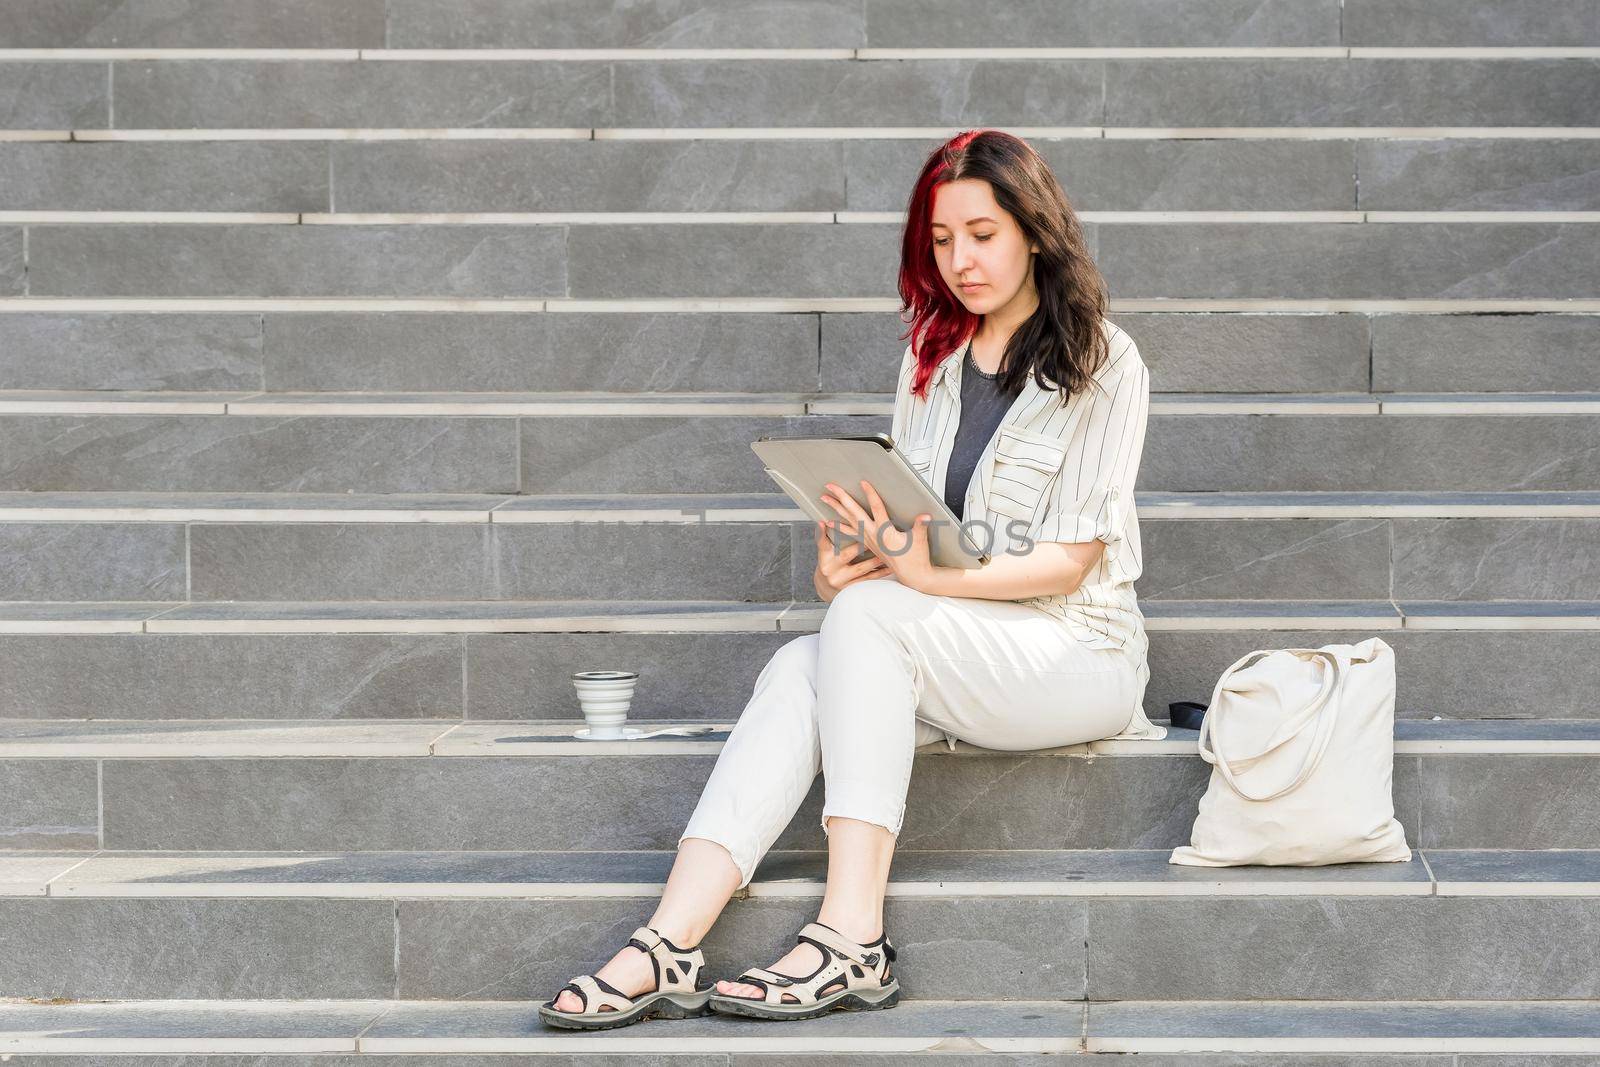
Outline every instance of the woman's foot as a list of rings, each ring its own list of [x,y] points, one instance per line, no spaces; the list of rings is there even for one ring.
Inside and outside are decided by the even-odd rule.
[[[649,955],[632,945],[626,945],[607,963],[595,973],[596,977],[614,986],[630,998],[656,988],[654,972]],[[572,991],[568,990],[558,996],[554,1005],[557,1010],[568,1012],[581,1012],[584,1008],[582,998]]]
[[[652,1018],[685,1019],[711,1014],[712,980],[703,977],[705,958],[699,946],[681,947],[670,941],[656,928],[643,924],[632,931],[624,945],[646,954],[651,968],[650,979],[640,978],[636,962],[621,950],[597,972],[576,975],[549,999],[537,1006],[537,1015],[545,1025],[566,1030],[612,1030]],[[570,990],[580,999],[576,1009],[557,1007],[557,1000],[572,1003],[561,995]],[[611,980],[600,977],[601,972],[612,976]]]
[[[821,950],[811,943],[802,941],[768,969],[783,975],[802,977],[816,972],[823,961]],[[746,983],[723,980],[716,983],[716,991],[722,995],[763,1000],[765,995],[762,987]],[[882,936],[882,928],[864,937],[856,937],[862,931],[857,927],[836,927],[845,936],[866,945]],[[798,997],[786,993],[781,999],[789,1003],[798,1002]]]

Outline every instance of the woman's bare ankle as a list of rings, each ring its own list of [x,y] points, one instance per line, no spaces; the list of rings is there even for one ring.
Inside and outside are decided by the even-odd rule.
[[[694,927],[668,920],[659,922],[653,919],[647,924],[674,947],[686,950],[697,948],[705,933]]]
[[[881,918],[864,917],[859,915],[839,915],[819,914],[817,921],[835,930],[847,938],[861,944],[871,943],[882,936],[883,926]]]

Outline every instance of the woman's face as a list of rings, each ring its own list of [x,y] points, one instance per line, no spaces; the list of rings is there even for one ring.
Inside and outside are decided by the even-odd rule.
[[[982,179],[963,179],[941,184],[935,188],[931,224],[934,255],[944,281],[970,311],[981,316],[1003,308],[1014,299],[1033,292],[1031,252],[1036,251],[1012,216],[998,206],[989,182]]]

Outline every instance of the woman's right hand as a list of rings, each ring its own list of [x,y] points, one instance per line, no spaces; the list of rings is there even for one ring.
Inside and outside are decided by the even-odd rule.
[[[843,551],[836,549],[829,533],[830,528],[820,521],[816,523],[817,570],[813,581],[824,602],[830,602],[839,591],[856,581],[892,577],[893,573],[884,559],[870,552],[859,540],[846,539],[842,547]],[[857,562],[850,562],[858,550],[867,554]]]

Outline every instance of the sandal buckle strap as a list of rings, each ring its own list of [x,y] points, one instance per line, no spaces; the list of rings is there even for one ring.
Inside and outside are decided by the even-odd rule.
[[[629,943],[634,944],[643,951],[648,952],[661,943],[662,939],[660,934],[648,926],[640,926],[634,930],[630,936]]]
[[[869,967],[876,966],[878,959],[876,951],[867,949],[862,945],[850,940],[831,928],[814,921],[802,928],[799,936],[810,938],[825,945],[839,955]]]
[[[704,957],[700,948],[678,949],[651,927],[641,926],[635,930],[628,943],[646,953],[651,961],[656,981],[656,990],[662,992],[695,991],[695,977],[704,965]]]
[[[769,969],[756,967],[748,969],[740,975],[738,981],[742,982],[749,978],[754,978],[763,983],[784,986],[793,986],[798,980],[780,974]]]

